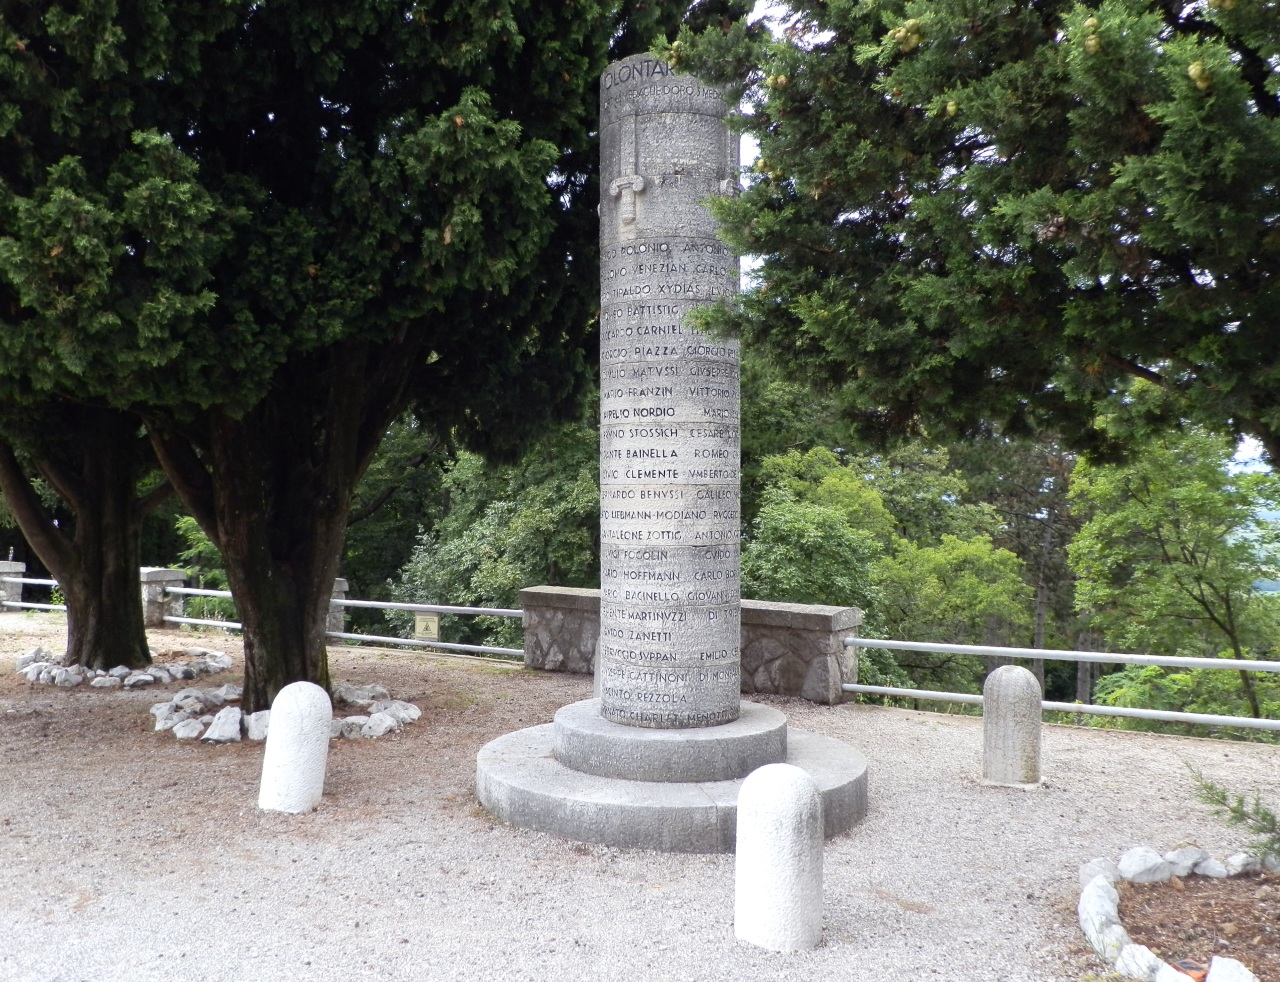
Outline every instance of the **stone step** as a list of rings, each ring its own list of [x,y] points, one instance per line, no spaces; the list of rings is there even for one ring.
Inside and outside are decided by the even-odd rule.
[[[682,783],[633,781],[584,773],[565,766],[554,757],[555,724],[546,724],[504,735],[484,746],[477,758],[477,794],[484,807],[504,822],[577,841],[669,852],[722,853],[734,850],[737,798],[743,779]],[[825,837],[847,832],[865,816],[867,799],[867,761],[855,748],[828,737],[793,729],[788,732],[786,762],[804,769],[814,778],[822,798]]]

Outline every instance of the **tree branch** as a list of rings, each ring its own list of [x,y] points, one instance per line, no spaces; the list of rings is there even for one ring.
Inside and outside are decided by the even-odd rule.
[[[63,531],[56,526],[45,510],[10,446],[0,441],[0,490],[25,539],[48,569],[58,578],[66,579],[66,570],[74,561],[74,547]]]

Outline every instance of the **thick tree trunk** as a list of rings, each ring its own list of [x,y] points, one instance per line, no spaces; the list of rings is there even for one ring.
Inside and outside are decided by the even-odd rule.
[[[153,427],[152,439],[162,464],[189,510],[221,552],[244,632],[245,671],[242,707],[247,713],[269,708],[279,690],[296,680],[330,687],[325,638],[329,601],[339,564],[353,491],[388,425],[402,409],[408,357],[403,351],[386,354],[375,366],[367,347],[355,344],[325,350],[308,363],[300,361],[282,372],[261,402],[239,418],[213,410],[198,432],[185,435]]]
[[[32,444],[32,456],[38,471],[68,504],[76,519],[73,535],[53,524],[10,447],[0,445],[0,486],[26,540],[60,585],[67,602],[68,641],[65,663],[105,669],[120,665],[138,668],[151,662],[145,635],[139,574],[141,519],[147,508],[164,499],[161,493],[139,499],[135,490],[142,470],[137,419],[124,414],[81,407],[60,407],[58,419],[68,426],[69,436],[56,445]]]
[[[141,563],[141,522],[132,474],[112,461],[94,459],[95,468],[104,478],[90,502],[76,511],[75,560],[70,567],[55,571],[67,603],[68,640],[65,662],[105,670],[122,664],[137,669],[151,662],[144,626],[139,570]]]

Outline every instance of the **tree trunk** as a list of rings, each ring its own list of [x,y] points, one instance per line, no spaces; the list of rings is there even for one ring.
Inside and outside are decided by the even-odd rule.
[[[139,421],[125,414],[81,407],[59,407],[57,420],[68,427],[60,443],[32,442],[30,452],[37,469],[68,505],[76,518],[72,535],[51,520],[9,445],[0,445],[0,486],[28,544],[59,583],[67,602],[68,639],[64,663],[104,669],[122,665],[137,669],[151,662],[145,634],[139,573],[141,520],[146,510],[163,500],[164,494],[151,494],[141,499],[136,494],[138,478],[145,469],[139,451]]]
[[[366,345],[339,345],[284,369],[262,400],[240,418],[213,409],[196,432],[184,433],[150,427],[158,457],[187,507],[221,552],[244,631],[245,669],[242,707],[246,713],[269,708],[277,693],[290,682],[309,681],[328,690],[330,684],[325,637],[329,602],[339,564],[353,492],[386,428],[402,408],[404,377],[395,354],[388,354],[375,365]]]

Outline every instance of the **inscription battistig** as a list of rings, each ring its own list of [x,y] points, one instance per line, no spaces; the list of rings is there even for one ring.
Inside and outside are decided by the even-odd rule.
[[[738,142],[725,130],[723,95],[651,58],[637,57],[612,65],[601,78],[603,194],[601,204],[601,636],[600,659],[602,716],[615,722],[662,728],[714,725],[737,719],[740,699],[739,550],[740,540],[739,363],[737,343],[707,338],[684,324],[690,309],[737,291],[739,262],[715,236],[715,223],[703,203],[709,196],[737,190]]]

